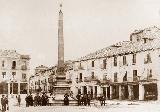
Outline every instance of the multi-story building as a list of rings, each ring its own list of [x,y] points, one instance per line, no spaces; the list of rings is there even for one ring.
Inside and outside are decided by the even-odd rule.
[[[79,92],[83,94],[90,92],[95,99],[98,95],[102,94],[108,99],[118,99],[123,100],[127,99],[132,100],[155,100],[160,99],[160,43],[160,29],[156,27],[150,27],[152,28],[147,28],[143,30],[136,31],[130,35],[130,41],[126,41],[120,42],[85,56],[73,62],[73,70],[67,71],[67,76],[72,80],[71,89],[75,96]]]
[[[53,87],[56,82],[57,68],[57,66],[49,67],[43,66],[45,65],[41,65],[37,67],[36,66],[35,73],[35,74],[31,76],[29,81],[30,83],[30,92],[34,93],[37,92],[45,92],[49,93],[54,92],[53,89]],[[71,61],[66,61],[64,67],[65,65],[65,71],[71,70],[72,68],[72,66]],[[70,83],[73,81],[69,80],[72,78],[68,77],[67,78],[68,83]],[[69,76],[68,74],[67,76]]]
[[[18,53],[14,50],[0,50],[0,82],[0,94],[26,94],[28,89],[28,79],[30,74],[29,70],[30,71],[29,65],[30,57],[29,55],[22,55]]]

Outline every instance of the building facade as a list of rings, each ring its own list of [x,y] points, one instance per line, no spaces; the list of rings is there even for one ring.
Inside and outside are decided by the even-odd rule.
[[[29,55],[23,55],[18,53],[14,50],[0,50],[0,82],[0,94],[26,94],[28,89],[28,79],[30,74],[29,70],[30,71],[29,65],[30,57]]]
[[[79,93],[84,94],[91,93],[92,99],[96,99],[99,96],[103,94],[106,98],[112,100],[112,99],[127,100],[160,100],[160,43],[160,29],[156,27],[146,28],[146,29],[133,32],[130,36],[130,40],[117,43],[97,51],[89,54],[78,59],[73,61],[66,61],[64,64],[65,72],[67,81],[70,85],[70,89],[73,93],[73,98]],[[46,92],[54,92],[53,87],[56,82],[57,66],[52,67],[48,68],[42,66],[36,69],[35,75],[31,79],[30,88],[35,92],[45,91]]]
[[[85,56],[73,62],[73,70],[67,71],[67,76],[72,80],[71,89],[75,95],[79,93],[84,94],[89,92],[92,94],[92,98],[96,98],[102,94],[108,99],[132,100],[160,100],[160,82],[159,84],[160,76],[160,43],[159,45],[160,39],[160,29],[156,27],[150,27],[152,28],[147,28],[143,30],[136,31],[130,35],[130,41],[126,41],[120,42]]]
[[[29,80],[30,84],[30,91],[31,93],[42,92],[46,92],[48,93],[52,91],[54,83],[55,83],[55,75],[56,67],[52,67],[50,68],[43,65],[41,65],[37,67],[36,66],[35,73],[34,75],[30,77],[30,82]]]

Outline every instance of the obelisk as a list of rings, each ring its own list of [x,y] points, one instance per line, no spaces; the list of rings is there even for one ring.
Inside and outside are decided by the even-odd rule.
[[[55,93],[55,101],[58,102],[63,100],[64,99],[64,95],[67,93],[69,93],[70,89],[70,87],[66,80],[65,68],[64,63],[64,44],[63,29],[63,17],[62,8],[62,4],[60,4],[59,18],[58,23],[58,62],[56,76],[56,83],[53,87],[53,89]]]
[[[62,8],[62,4],[60,4],[59,18],[58,23],[58,68],[63,68],[64,66],[64,44],[63,29],[63,17]]]

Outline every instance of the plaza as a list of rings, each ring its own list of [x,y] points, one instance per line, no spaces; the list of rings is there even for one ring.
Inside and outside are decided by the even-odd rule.
[[[106,102],[106,106],[100,106],[98,102],[94,105],[90,106],[59,106],[52,106],[36,107],[27,107],[27,109],[23,103],[21,106],[22,107],[15,106],[15,105],[11,107],[12,109],[13,110],[9,112],[44,112],[45,109],[45,112],[143,112],[141,111],[147,112],[158,112],[160,111],[160,107],[159,106],[160,102],[141,102],[125,101],[118,101],[114,100],[116,101],[108,101]],[[154,108],[154,111],[153,110]]]

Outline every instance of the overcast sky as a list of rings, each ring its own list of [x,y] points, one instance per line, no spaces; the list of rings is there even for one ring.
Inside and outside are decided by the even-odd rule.
[[[65,55],[65,60],[73,60],[89,53],[108,46],[116,42],[125,40],[129,40],[130,33],[137,29],[141,29],[155,25],[159,27],[160,21],[160,0],[65,0],[63,2],[64,24]],[[48,66],[54,66],[57,62],[57,56],[58,22],[58,17],[59,5],[60,1],[56,0],[0,0],[0,49],[16,49],[20,53],[25,54],[29,54],[31,57],[31,68],[35,67],[42,64]]]

